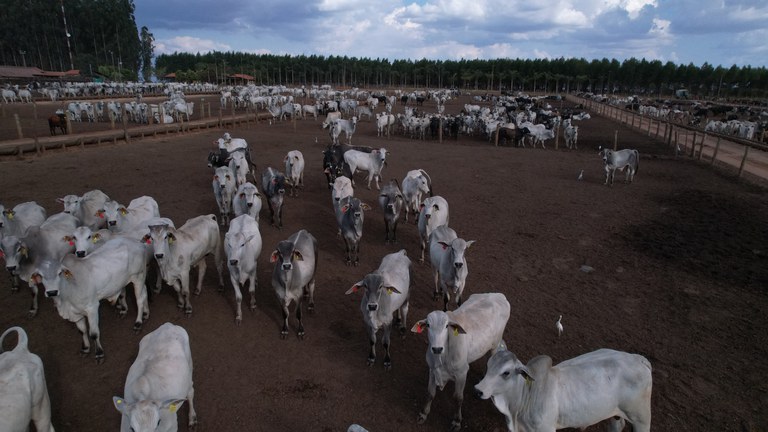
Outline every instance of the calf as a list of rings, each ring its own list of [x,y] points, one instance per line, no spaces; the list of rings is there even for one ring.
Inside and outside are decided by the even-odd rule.
[[[257,276],[257,261],[262,249],[262,240],[257,221],[247,213],[235,218],[230,225],[229,229],[224,238],[224,249],[231,281],[235,292],[236,300],[236,324],[240,325],[242,318],[242,295],[241,288],[246,281],[250,281],[249,287],[250,299],[250,310],[256,310],[255,291],[258,285]]]
[[[488,359],[486,375],[475,387],[476,394],[482,399],[492,399],[494,405],[506,418],[507,428],[511,431],[551,431],[562,428],[574,428],[583,430],[596,423],[608,419],[610,431],[621,431],[628,420],[635,432],[650,432],[651,416],[652,371],[650,362],[642,356],[608,349],[601,349],[564,361],[553,367],[551,358],[543,355],[531,359],[526,366],[511,352],[502,346]]]
[[[56,136],[56,130],[59,129],[63,135],[67,135],[67,125],[64,112],[58,113],[53,115],[48,118],[48,123],[51,136]]]
[[[473,244],[474,240],[467,241],[458,237],[455,231],[446,225],[441,225],[431,232],[429,237],[430,253],[430,259],[435,286],[434,299],[438,299],[441,293],[444,301],[444,311],[446,311],[452,293],[458,306],[462,305],[462,295],[468,273],[468,268],[465,256],[466,250]]]
[[[231,169],[226,166],[217,167],[213,177],[212,186],[213,191],[220,214],[221,225],[228,225],[233,207],[233,197],[235,193],[236,185],[235,177]]]
[[[106,220],[103,213],[98,211],[104,208],[105,203],[111,199],[101,190],[96,189],[85,193],[81,196],[73,195],[67,195],[62,198],[58,198],[57,201],[63,203],[63,211],[72,215],[77,218],[81,225],[86,225],[95,230],[106,227]]]
[[[178,421],[176,413],[185,401],[189,402],[188,426],[190,431],[198,421],[194,407],[193,366],[188,333],[181,327],[170,323],[165,323],[141,339],[137,356],[129,369],[124,388],[124,398],[113,397],[114,406],[121,414],[121,432],[142,432],[146,431],[169,432],[178,430]]]
[[[143,196],[132,200],[127,207],[122,205],[116,201],[108,200],[100,211],[107,221],[107,228],[116,232],[125,232],[133,230],[143,222],[154,217],[160,217],[159,208],[157,202],[151,197],[147,196]]]
[[[385,230],[385,243],[391,242],[394,243],[397,241],[396,232],[398,223],[404,202],[402,193],[396,179],[391,179],[383,188],[379,197],[379,204],[384,214]]]
[[[207,266],[206,261],[206,255],[214,254],[214,263],[218,272],[220,289],[222,291],[224,284],[222,270],[223,265],[221,249],[221,241],[218,224],[214,215],[201,215],[186,221],[184,225],[177,229],[165,224],[149,225],[149,233],[144,238],[144,242],[151,242],[156,260],[164,281],[175,289],[178,297],[178,307],[183,309],[187,315],[191,315],[192,311],[189,288],[191,267],[198,266],[198,279],[194,294],[199,296]]]
[[[635,175],[639,167],[639,152],[634,149],[625,149],[616,151],[606,148],[600,150],[599,154],[602,158],[604,162],[606,175],[605,184],[613,184],[616,169],[622,170],[626,170],[626,174],[625,183],[632,183]]]
[[[285,193],[285,175],[271,167],[268,167],[262,174],[262,190],[266,197],[270,212],[271,224],[278,228],[282,228],[282,209]]]
[[[27,231],[30,227],[41,225],[46,219],[46,212],[44,208],[35,202],[31,201],[18,204],[11,209],[7,209],[0,203],[0,237],[11,235],[19,237],[25,236]]]
[[[39,266],[31,277],[34,283],[45,285],[45,295],[52,299],[60,316],[64,319],[75,323],[82,336],[82,354],[90,353],[90,339],[94,341],[96,347],[95,354],[97,362],[104,362],[104,352],[100,342],[99,319],[99,302],[105,299],[115,305],[128,283],[133,284],[137,310],[134,331],[140,330],[144,320],[148,319],[147,296],[145,281],[146,277],[147,259],[142,243],[121,238],[110,241],[84,258],[78,258],[73,255],[67,255],[60,263],[48,261]],[[127,308],[120,311],[121,316],[127,314]]]
[[[351,196],[349,196],[339,201],[339,209],[340,213],[339,220],[339,228],[345,243],[345,261],[346,265],[353,265],[357,266],[359,263],[359,247],[361,238],[363,233],[364,215],[364,210],[370,210],[370,206]]]
[[[349,167],[350,176],[354,184],[353,174],[358,170],[368,172],[367,186],[369,190],[371,182],[375,177],[377,190],[380,190],[379,182],[381,177],[381,171],[386,162],[387,151],[384,147],[380,149],[374,149],[371,153],[367,153],[356,150],[349,150],[344,153],[344,160]]]
[[[578,126],[574,126],[568,125],[565,129],[565,137],[566,145],[569,149],[574,148],[572,149],[577,149],[578,131]]]
[[[452,312],[433,311],[423,320],[417,322],[410,331],[421,334],[427,328],[429,346],[426,352],[426,360],[429,370],[429,379],[427,399],[418,417],[418,423],[424,423],[431,410],[431,404],[438,387],[442,390],[449,380],[455,380],[454,395],[458,406],[452,422],[452,429],[457,430],[461,428],[463,395],[467,374],[471,363],[495,349],[502,340],[504,330],[510,315],[510,305],[502,293],[488,293],[484,294],[472,294],[461,307]]]
[[[298,321],[297,335],[302,340],[305,332],[302,320],[301,302],[304,296],[309,297],[308,311],[312,312],[314,308],[315,274],[317,266],[318,252],[317,239],[304,229],[303,229],[291,235],[287,240],[281,241],[271,255],[270,262],[275,264],[272,275],[272,286],[282,307],[283,325],[281,331],[281,338],[285,339],[288,334],[289,307],[292,302],[296,302],[295,314]]]
[[[51,412],[50,401],[45,376],[43,364],[39,356],[32,353],[28,350],[28,338],[26,332],[20,327],[10,327],[0,337],[0,380],[3,384],[0,388],[0,430],[10,432],[28,432],[30,422],[34,423],[36,432],[55,432],[51,423]],[[16,345],[12,350],[3,352],[3,344],[5,337],[14,332],[18,335]]]
[[[421,255],[420,262],[424,263],[424,255],[428,240],[432,231],[439,226],[444,225],[448,226],[449,220],[449,210],[447,201],[442,196],[433,196],[425,199],[420,207],[418,222],[418,228],[420,240]]]
[[[401,334],[405,335],[406,327],[406,320],[409,307],[411,272],[411,262],[404,249],[398,252],[386,255],[377,270],[366,275],[364,279],[353,285],[346,293],[348,295],[359,290],[364,289],[360,307],[369,337],[370,349],[367,361],[369,367],[375,363],[376,356],[375,347],[377,339],[376,335],[379,330],[383,329],[382,345],[385,351],[384,364],[385,369],[391,369],[390,344],[390,337],[394,315],[397,315],[396,321],[399,326]]]
[[[239,186],[233,199],[232,206],[236,217],[244,214],[248,214],[254,218],[258,223],[259,219],[259,214],[262,207],[261,196],[256,186],[251,183],[247,182]]]
[[[285,164],[285,173],[287,177],[287,181],[291,186],[290,196],[298,196],[297,188],[304,185],[303,184],[304,158],[302,153],[297,150],[293,150],[288,152],[288,153],[284,160]]]
[[[409,213],[414,213],[414,224],[418,221],[419,208],[422,200],[427,194],[432,198],[433,195],[431,179],[427,173],[421,169],[408,171],[402,182],[402,191],[405,202],[405,220],[407,223]]]

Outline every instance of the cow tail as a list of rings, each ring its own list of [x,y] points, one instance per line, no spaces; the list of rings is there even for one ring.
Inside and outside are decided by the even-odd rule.
[[[636,175],[639,169],[639,152],[636,150],[634,150],[635,158],[635,173]]]
[[[16,332],[18,339],[16,347],[12,351],[19,349],[28,350],[28,338],[26,333],[21,327],[15,326],[6,330],[0,337],[0,353],[4,352],[3,351],[2,347],[5,337],[12,332]]]

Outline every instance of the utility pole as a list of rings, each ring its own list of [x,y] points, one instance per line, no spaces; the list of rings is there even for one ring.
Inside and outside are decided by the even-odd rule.
[[[71,49],[70,41],[71,35],[68,31],[65,12],[64,5],[64,0],[60,0],[62,14],[64,27],[66,38],[67,44],[70,63],[70,69],[73,70],[74,68],[73,59]]]

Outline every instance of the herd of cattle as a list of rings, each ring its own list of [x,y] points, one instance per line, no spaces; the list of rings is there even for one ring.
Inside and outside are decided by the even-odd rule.
[[[247,142],[226,134],[215,142],[216,149],[207,158],[213,173],[212,190],[220,213],[195,216],[178,227],[162,214],[155,198],[141,195],[125,206],[98,190],[59,198],[64,211],[50,216],[36,202],[25,202],[10,208],[0,206],[0,251],[17,291],[23,281],[33,293],[29,316],[37,315],[39,288],[52,300],[61,318],[75,323],[82,336],[81,353],[93,352],[98,363],[104,361],[98,322],[100,302],[107,299],[123,317],[128,311],[126,287],[132,284],[136,309],[133,329],[139,332],[150,314],[147,289],[148,267],[156,267],[155,294],[164,282],[176,291],[179,308],[192,315],[191,294],[200,294],[210,255],[218,273],[219,290],[225,289],[225,264],[236,299],[235,323],[242,323],[242,290],[247,282],[251,309],[256,308],[257,266],[263,247],[259,217],[263,199],[268,204],[270,225],[282,228],[282,208],[286,192],[297,197],[303,185],[305,160],[301,152],[293,149],[284,156],[284,171],[270,165],[258,171]],[[398,222],[413,217],[418,228],[421,253],[418,261],[431,263],[435,300],[443,299],[443,308],[414,323],[410,331],[427,334],[426,360],[429,372],[428,395],[417,420],[425,422],[437,389],[453,381],[457,407],[451,424],[454,430],[461,428],[463,393],[470,364],[490,352],[486,376],[473,390],[481,399],[489,399],[506,418],[509,430],[552,430],[565,427],[585,427],[609,418],[615,431],[629,421],[636,431],[650,431],[652,378],[650,363],[640,355],[601,349],[552,366],[551,358],[541,355],[523,365],[501,340],[510,315],[510,305],[503,293],[478,293],[462,298],[469,269],[465,254],[475,241],[462,239],[449,225],[449,203],[434,193],[431,176],[422,168],[408,171],[401,182],[394,180],[380,184],[388,149],[332,143],[325,148],[323,164],[339,234],[345,245],[345,264],[357,267],[366,212],[371,207],[355,196],[355,173],[367,172],[367,188],[374,182],[385,223],[385,242],[396,242]],[[167,323],[142,338],[136,359],[128,371],[123,396],[113,398],[114,407],[122,414],[122,431],[177,430],[177,412],[182,403],[189,403],[189,427],[196,423],[189,337],[183,328]],[[413,264],[404,249],[382,257],[380,267],[352,285],[346,295],[361,294],[360,310],[369,340],[368,365],[376,363],[377,335],[381,334],[385,369],[393,367],[390,348],[392,326],[406,333]],[[15,326],[0,336],[0,353],[5,335],[17,333],[17,347],[0,355],[0,381],[7,383],[0,390],[0,431],[26,431],[31,420],[39,431],[54,431],[50,423],[50,404],[41,359],[27,350],[27,333]],[[272,266],[271,286],[282,308],[281,339],[290,334],[292,304],[298,338],[305,336],[302,302],[313,310],[318,248],[317,239],[303,228],[276,244],[268,259]],[[616,169],[626,169],[630,183],[638,168],[639,156],[636,150],[601,150],[608,184]],[[190,290],[192,267],[197,267],[197,286]]]

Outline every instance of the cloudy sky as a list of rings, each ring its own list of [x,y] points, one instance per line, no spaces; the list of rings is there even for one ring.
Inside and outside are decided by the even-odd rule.
[[[699,65],[705,62],[715,66],[768,66],[768,0],[325,0],[134,0],[137,26],[147,26],[156,38],[156,53],[226,51],[297,55],[342,55],[367,58],[412,59],[572,58],[624,60],[631,57]]]

